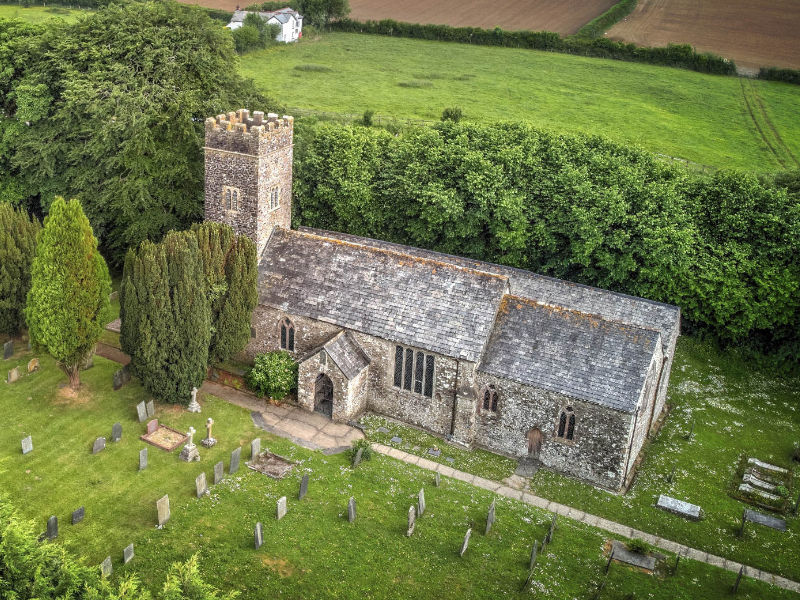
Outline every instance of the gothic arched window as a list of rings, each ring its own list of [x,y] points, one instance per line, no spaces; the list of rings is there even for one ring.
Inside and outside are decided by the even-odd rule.
[[[295,350],[295,329],[294,325],[290,319],[286,318],[281,321],[280,330],[280,348],[292,352]]]
[[[481,396],[482,409],[484,411],[496,413],[498,409],[498,393],[494,385],[491,384],[484,387]]]
[[[568,406],[562,410],[559,417],[557,433],[557,437],[569,440],[573,440],[576,421],[575,415],[571,406]]]

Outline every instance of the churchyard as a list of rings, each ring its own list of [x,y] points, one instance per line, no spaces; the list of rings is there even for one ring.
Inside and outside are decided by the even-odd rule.
[[[170,564],[199,552],[202,575],[222,590],[239,589],[246,598],[293,597],[479,597],[494,595],[552,598],[578,597],[729,598],[737,574],[684,558],[673,573],[676,556],[659,550],[654,574],[608,559],[613,534],[559,516],[549,545],[539,548],[552,523],[552,513],[448,477],[435,478],[434,473],[376,453],[353,469],[349,453],[327,456],[256,429],[248,411],[211,396],[202,397],[203,413],[195,414],[178,407],[155,405],[155,419],[181,432],[194,427],[200,462],[179,461],[180,447],[169,453],[141,441],[149,418],[139,421],[136,404],[149,399],[136,380],[113,392],[110,380],[120,365],[96,356],[93,367],[83,372],[81,391],[71,393],[50,357],[40,356],[41,368],[30,375],[24,372],[32,355],[18,342],[14,356],[2,362],[6,371],[17,365],[24,374],[2,391],[8,426],[0,434],[0,476],[7,498],[45,531],[50,515],[58,517],[58,542],[95,566],[110,555],[114,578],[133,570],[154,590],[160,585]],[[569,479],[540,472],[533,478],[532,492],[657,534],[796,579],[797,519],[788,517],[789,531],[783,534],[749,523],[742,540],[736,537],[737,517],[744,505],[727,497],[728,460],[741,446],[731,440],[730,418],[747,424],[751,433],[737,432],[742,445],[759,449],[760,458],[778,462],[796,418],[770,431],[787,433],[757,442],[757,432],[781,410],[787,411],[788,389],[764,377],[757,378],[762,402],[746,416],[742,402],[750,392],[746,373],[694,341],[683,340],[673,373],[673,415],[649,450],[632,492],[618,497]],[[406,435],[399,447],[461,470],[499,479],[513,471],[514,461],[479,452],[465,452],[415,430],[365,418],[375,440]],[[246,468],[255,438],[262,447],[295,463],[284,479],[276,480]],[[697,524],[651,508],[657,492],[701,503],[707,516]],[[743,598],[791,598],[790,592],[744,577],[736,595]],[[156,502],[168,494],[172,517],[158,530]],[[200,444],[207,417],[213,417],[216,445],[208,450]],[[409,507],[416,515],[420,489],[425,495],[425,508],[408,537]],[[241,451],[240,469],[230,475],[231,451]],[[197,477],[203,472],[209,493],[198,499]],[[215,485],[214,465],[223,461],[224,479]],[[33,451],[22,455],[21,439],[31,435]],[[494,500],[496,519],[486,535],[488,511]],[[536,562],[527,585],[533,541],[537,542]],[[307,494],[298,501],[302,476],[309,475]],[[134,559],[124,565],[123,550],[133,543]],[[105,436],[105,449],[92,455],[93,442]],[[262,546],[255,549],[254,530],[261,522]],[[112,425],[121,424],[121,441],[112,442]],[[667,480],[672,464],[667,454],[679,461],[671,484]],[[147,467],[140,471],[139,452],[147,447]],[[83,520],[73,526],[72,512],[83,507]],[[279,521],[275,511],[284,496],[286,513]],[[695,424],[691,441],[683,438],[693,417]],[[354,521],[348,519],[348,499],[354,498]],[[463,556],[459,555],[468,528],[472,533]],[[427,451],[435,444],[441,453],[438,458]],[[692,394],[706,398],[705,411]]]

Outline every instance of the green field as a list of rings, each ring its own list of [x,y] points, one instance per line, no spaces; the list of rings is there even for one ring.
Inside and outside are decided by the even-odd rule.
[[[744,85],[738,78],[705,75],[685,70],[544,52],[352,34],[334,34],[306,38],[297,44],[281,45],[242,56],[241,70],[267,92],[291,109],[321,111],[359,115],[369,108],[383,118],[437,120],[445,107],[461,106],[467,119],[525,121],[555,130],[601,134],[622,142],[638,144],[652,151],[715,167],[734,167],[760,172],[800,166],[800,119],[796,118],[800,101],[800,87],[779,83],[747,80]]]
[[[25,8],[15,4],[0,4],[0,18],[18,19],[33,23],[38,23],[55,18],[61,18],[67,21],[75,21],[81,14],[86,14],[90,11],[84,11],[72,10],[61,7],[40,7],[38,6]]]

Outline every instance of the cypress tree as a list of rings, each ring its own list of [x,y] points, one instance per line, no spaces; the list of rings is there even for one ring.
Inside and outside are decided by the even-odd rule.
[[[36,238],[40,229],[39,220],[30,217],[23,209],[15,210],[10,203],[0,201],[0,333],[16,334],[24,325],[24,310],[27,294],[30,288],[31,274],[31,265],[35,254]]]
[[[53,203],[38,236],[36,254],[31,267],[31,287],[28,293],[25,314],[33,344],[44,348],[52,355],[69,378],[71,387],[76,390],[80,384],[80,367],[91,354],[107,320],[111,282],[105,261],[97,249],[97,240],[79,202],[74,199],[67,202],[58,196]]]

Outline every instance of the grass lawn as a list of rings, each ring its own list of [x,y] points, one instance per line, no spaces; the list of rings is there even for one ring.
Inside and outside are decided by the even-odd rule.
[[[25,8],[17,4],[0,4],[0,18],[18,19],[32,23],[38,23],[55,18],[61,18],[67,21],[73,21],[83,14],[88,14],[89,11],[85,11],[73,10],[62,7],[45,7],[37,6]]]
[[[445,107],[460,106],[468,119],[524,121],[560,131],[600,134],[657,152],[716,167],[734,167],[756,171],[771,171],[784,165],[797,168],[790,155],[800,161],[800,121],[796,117],[800,96],[800,86],[752,80],[746,88],[748,100],[754,105],[755,120],[748,110],[743,88],[738,78],[705,75],[685,70],[545,52],[353,34],[332,33],[303,39],[297,44],[281,45],[242,56],[241,70],[267,92],[289,107],[359,115],[369,108],[384,117],[438,120]],[[756,127],[757,122],[778,154],[773,153]],[[775,140],[776,135],[782,138],[790,152]]]

